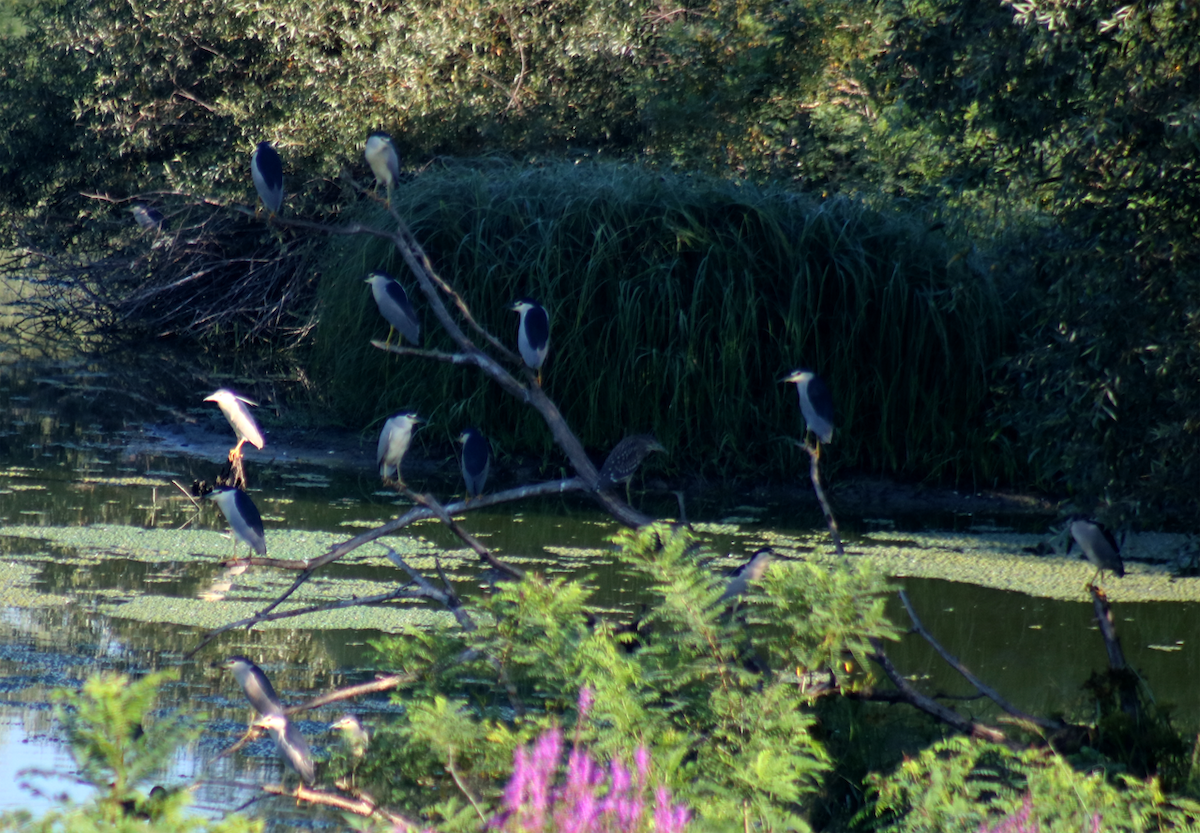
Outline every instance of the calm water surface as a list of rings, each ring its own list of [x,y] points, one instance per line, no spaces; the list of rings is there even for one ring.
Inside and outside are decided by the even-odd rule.
[[[206,777],[198,802],[216,811],[240,805],[254,795],[254,784],[278,778],[278,765],[269,739],[232,758],[212,759],[243,732],[250,710],[234,681],[211,663],[233,653],[245,653],[263,664],[286,702],[295,703],[335,687],[368,679],[376,672],[367,643],[378,631],[340,627],[312,628],[299,618],[283,628],[230,632],[185,662],[207,628],[181,620],[166,625],[124,615],[138,599],[194,600],[220,579],[227,540],[203,557],[166,551],[153,558],[114,551],[98,555],[35,530],[103,524],[152,530],[227,530],[223,519],[211,504],[198,511],[170,482],[212,477],[217,463],[184,447],[167,454],[144,442],[142,423],[190,419],[223,431],[220,414],[199,400],[213,388],[166,373],[152,385],[143,379],[136,397],[102,365],[76,361],[35,366],[20,362],[0,367],[0,527],[0,561],[14,567],[0,621],[0,809],[47,807],[45,795],[86,793],[71,781],[16,775],[25,769],[71,771],[71,761],[58,739],[47,697],[56,686],[74,686],[100,667],[138,673],[166,666],[180,666],[183,679],[165,692],[163,707],[184,703],[207,712],[208,730],[163,780]],[[1082,682],[1105,666],[1104,650],[1082,590],[1078,601],[1056,601],[947,581],[899,578],[929,630],[974,671],[1021,707],[1043,713],[1064,710],[1086,719]],[[251,448],[247,456],[256,501],[266,520],[268,544],[287,530],[306,530],[315,537],[310,557],[403,511],[368,470],[374,442],[363,441],[363,468],[287,463]],[[612,566],[607,539],[616,527],[582,500],[566,498],[471,514],[465,524],[500,554],[568,573],[593,576],[602,605],[618,608],[635,593]],[[1200,695],[1192,682],[1200,676],[1194,634],[1200,633],[1200,604],[1159,602],[1115,606],[1126,654],[1163,703],[1174,703],[1180,724],[1200,727]],[[693,507],[693,520],[722,521],[738,515],[739,523],[710,535],[712,552],[739,556],[755,548],[760,532],[810,532],[821,520],[812,510],[773,505],[737,505]],[[923,643],[909,636],[889,653],[927,692],[972,693]],[[326,593],[336,596],[340,581],[396,582],[396,571],[368,558],[328,568]],[[460,547],[437,526],[421,525],[395,540],[430,550]],[[343,709],[312,712],[299,726],[318,747],[330,741],[326,727]],[[898,529],[945,524],[969,527],[978,518],[895,518]],[[355,705],[370,721],[384,721],[398,709],[382,698]],[[676,514],[673,498],[634,497],[648,511],[667,517]],[[260,591],[236,578],[223,595],[257,600]],[[479,585],[469,567],[452,570],[462,593]],[[256,812],[289,813],[290,800],[259,802]],[[278,585],[290,584],[290,573],[252,568]],[[972,701],[957,707],[990,716],[986,702]],[[871,524],[844,518],[850,534]],[[898,603],[891,612],[897,622],[908,622]]]

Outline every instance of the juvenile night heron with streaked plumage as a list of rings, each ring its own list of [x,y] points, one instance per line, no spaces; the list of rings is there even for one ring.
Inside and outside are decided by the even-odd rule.
[[[625,437],[610,451],[599,472],[597,488],[601,490],[625,482],[627,503],[630,499],[630,484],[633,476],[648,455],[654,452],[666,452],[665,448],[650,433]]]
[[[218,486],[207,496],[215,501],[218,507],[229,523],[233,534],[234,550],[233,555],[236,560],[236,546],[238,541],[243,542],[260,556],[266,554],[265,533],[260,514],[250,497],[243,490],[230,486]]]
[[[1103,570],[1109,570],[1116,577],[1123,577],[1125,573],[1124,566],[1117,541],[1108,529],[1099,523],[1082,517],[1075,517],[1070,520],[1068,527],[1070,538],[1066,552],[1070,554],[1073,544],[1078,544],[1084,558],[1097,568],[1097,572],[1088,583],[1089,587],[1094,585],[1095,581],[1102,576]]]
[[[240,456],[242,447],[247,441],[260,450],[266,445],[263,436],[255,420],[247,406],[257,407],[257,403],[228,389],[220,389],[203,400],[216,403],[234,430],[238,441],[236,447],[228,453],[231,461]]]
[[[420,345],[420,323],[415,310],[403,286],[386,272],[374,271],[365,280],[371,287],[373,297],[382,316],[388,321],[392,328],[414,345]],[[391,332],[386,340],[390,342]]]
[[[236,655],[229,658],[221,665],[232,672],[254,709],[262,716],[270,714],[284,714],[284,708],[269,679],[259,666],[245,656]]]
[[[368,136],[365,147],[364,155],[374,175],[377,184],[382,183],[385,187],[390,201],[392,190],[399,180],[400,174],[400,160],[392,138],[388,133],[381,131],[375,131]]]
[[[463,447],[461,466],[468,500],[477,497],[483,492],[490,470],[490,446],[485,436],[475,428],[467,428],[457,438]]]
[[[519,313],[518,338],[518,349],[523,361],[527,367],[536,372],[538,386],[542,383],[542,366],[548,353],[549,341],[549,320],[547,311],[536,301],[530,298],[522,298],[511,305],[510,309]]]
[[[795,383],[797,386],[801,411],[808,427],[822,443],[831,443],[834,429],[834,410],[833,399],[829,389],[823,381],[810,370],[798,369],[780,381]]]
[[[305,738],[291,720],[281,713],[263,715],[254,725],[268,730],[276,744],[277,750],[287,766],[297,773],[305,786],[311,788],[315,782],[315,767],[310,748]]]
[[[284,194],[283,168],[281,158],[270,142],[263,141],[258,144],[251,157],[251,172],[256,190],[264,205],[273,216],[281,212]]]
[[[377,449],[377,463],[381,477],[385,483],[393,481],[403,487],[404,483],[401,472],[401,462],[409,447],[415,427],[423,421],[414,411],[397,413],[386,421],[382,430]]]

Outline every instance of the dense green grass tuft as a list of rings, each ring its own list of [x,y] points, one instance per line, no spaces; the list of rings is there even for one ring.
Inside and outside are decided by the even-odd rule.
[[[988,448],[982,415],[988,390],[987,369],[998,356],[1005,331],[1002,305],[991,282],[952,257],[940,237],[903,217],[886,215],[844,198],[828,199],[701,178],[664,175],[633,166],[560,163],[533,169],[518,166],[450,167],[425,171],[395,192],[396,203],[444,278],[460,290],[482,324],[515,346],[517,318],[506,306],[525,294],[539,299],[551,314],[551,351],[545,367],[545,385],[587,447],[600,457],[627,433],[654,432],[671,452],[647,463],[675,474],[794,476],[802,454],[784,440],[803,431],[795,388],[777,381],[794,367],[811,367],[827,380],[835,397],[838,429],[827,461],[868,471],[989,481],[1005,473],[1009,462]],[[412,279],[386,243],[359,237],[336,245],[324,270],[312,367],[334,410],[348,425],[370,427],[394,410],[413,407],[432,420],[424,442],[448,440],[469,423],[481,426],[501,452],[545,455],[551,471],[561,464],[537,415],[489,386],[476,371],[378,352],[368,342],[388,332],[362,279],[370,269],[386,268],[413,293],[430,348],[450,349]],[[354,219],[386,225],[386,213],[365,200]]]

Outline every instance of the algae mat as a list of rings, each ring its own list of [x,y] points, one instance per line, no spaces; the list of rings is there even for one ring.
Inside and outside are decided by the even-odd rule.
[[[1022,593],[1032,596],[1069,601],[1083,601],[1089,598],[1084,586],[1094,575],[1096,569],[1073,553],[1070,557],[1061,552],[1039,555],[1054,540],[1047,536],[1009,532],[963,533],[920,533],[875,531],[845,547],[848,558],[868,557],[888,576],[939,579]],[[1122,548],[1126,569],[1126,577],[1118,579],[1106,573],[1101,582],[1113,602],[1142,602],[1153,601],[1200,602],[1200,577],[1180,577],[1175,574],[1179,566],[1195,563],[1196,545],[1191,536],[1162,533],[1143,533],[1127,535]],[[828,545],[828,536],[796,536],[769,533],[758,538],[764,543],[801,559],[825,561],[839,560]]]

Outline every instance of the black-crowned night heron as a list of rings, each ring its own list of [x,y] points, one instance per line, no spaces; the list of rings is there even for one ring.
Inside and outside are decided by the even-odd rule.
[[[612,449],[600,470],[597,489],[605,489],[623,482],[626,484],[627,502],[630,498],[629,490],[632,477],[647,456],[653,452],[665,452],[666,450],[651,434],[626,436]]]
[[[359,759],[363,758],[369,745],[370,737],[368,733],[357,716],[349,712],[340,716],[335,722],[331,724],[331,728],[339,733],[345,751],[348,756]]]
[[[540,386],[542,379],[541,368],[547,354],[549,345],[549,319],[546,310],[537,302],[529,298],[523,298],[512,304],[510,309],[519,313],[518,342],[519,352],[526,366],[537,372],[537,381]]]
[[[236,487],[226,486],[218,486],[208,496],[215,501],[230,525],[233,533],[234,547],[234,555],[236,559],[236,543],[240,541],[246,544],[258,555],[266,555],[266,550],[264,528],[259,511],[246,493]]]
[[[220,409],[235,432],[237,439],[237,446],[229,453],[230,461],[241,455],[241,448],[247,441],[260,450],[266,445],[261,432],[247,405],[257,407],[257,403],[228,389],[220,389],[203,400],[217,403]]]
[[[834,429],[834,408],[832,396],[824,382],[810,370],[798,369],[780,381],[796,383],[798,391],[801,411],[809,429],[824,443],[831,443]]]
[[[252,660],[240,655],[230,656],[222,666],[231,671],[253,707],[261,716],[284,713],[284,708],[270,681],[262,670]]]
[[[153,229],[158,230],[163,229],[165,219],[163,214],[156,209],[150,206],[140,203],[132,205],[129,209],[133,215],[136,222],[139,227],[145,230]]]
[[[1119,552],[1119,545],[1108,529],[1099,523],[1083,518],[1072,518],[1068,527],[1071,539],[1068,543],[1067,552],[1071,552],[1072,544],[1077,544],[1088,562],[1097,567],[1097,572],[1088,584],[1091,587],[1104,570],[1109,570],[1117,577],[1123,577],[1125,573],[1123,562]]]
[[[400,160],[391,136],[387,132],[378,131],[370,134],[367,138],[364,155],[373,173],[377,183],[382,183],[385,187],[390,200],[392,190],[399,180],[400,172]]]
[[[282,714],[268,714],[262,716],[254,725],[268,730],[276,744],[277,749],[285,764],[297,773],[305,786],[312,787],[315,781],[315,768],[309,745],[301,732]]]
[[[756,550],[747,561],[728,573],[728,583],[720,599],[721,602],[729,602],[734,600],[745,592],[749,583],[760,581],[774,557],[774,552],[770,547]]]
[[[386,421],[380,435],[377,451],[377,462],[381,477],[386,483],[392,480],[401,485],[405,485],[400,470],[402,460],[409,447],[415,426],[423,421],[415,412],[402,412],[393,416]],[[394,471],[394,478],[390,475]]]
[[[372,294],[380,312],[393,328],[414,345],[420,345],[420,322],[406,292],[400,283],[383,271],[374,271],[365,280],[371,287]]]
[[[461,466],[466,488],[467,500],[477,497],[483,492],[490,469],[490,446],[485,436],[475,428],[467,428],[457,438],[463,447]]]
[[[251,173],[257,192],[264,205],[271,214],[280,214],[284,195],[283,168],[279,155],[270,143],[265,141],[258,144],[251,157]]]

